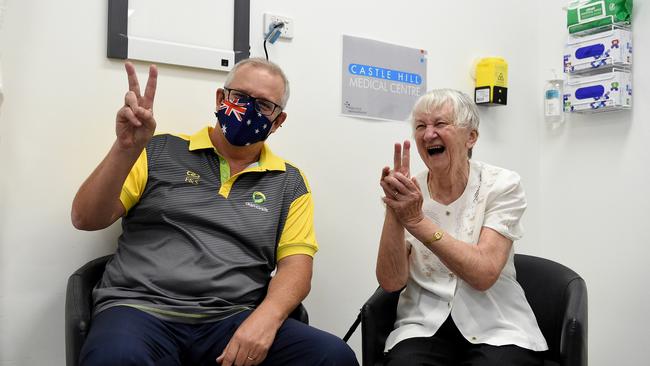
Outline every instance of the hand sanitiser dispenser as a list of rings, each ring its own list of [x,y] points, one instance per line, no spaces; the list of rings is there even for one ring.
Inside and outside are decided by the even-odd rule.
[[[544,115],[546,122],[554,124],[559,124],[563,122],[563,106],[561,90],[563,81],[561,80],[549,80],[546,85],[544,93],[545,111]]]
[[[555,79],[548,80],[544,88],[544,117],[545,121],[555,127],[564,121],[564,116],[563,87],[564,81],[555,75]]]

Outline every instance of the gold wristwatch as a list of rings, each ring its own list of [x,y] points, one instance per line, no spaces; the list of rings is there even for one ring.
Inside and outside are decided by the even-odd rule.
[[[441,230],[437,230],[439,231],[434,232],[428,244],[432,244],[442,239],[443,235],[443,231]]]

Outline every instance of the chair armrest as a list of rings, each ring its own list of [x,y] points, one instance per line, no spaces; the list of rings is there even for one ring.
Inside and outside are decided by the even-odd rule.
[[[396,316],[396,311],[397,305],[401,291],[389,293],[379,287],[363,306],[361,310],[362,342],[362,354],[363,366],[373,366],[382,364],[383,352],[387,336],[393,329]]]
[[[300,303],[292,312],[289,316],[289,317],[302,322],[308,325],[309,323],[309,319],[308,314],[306,309],[302,303]]]
[[[562,326],[560,342],[560,355],[563,365],[587,366],[588,362],[588,321],[587,290],[586,285],[583,279],[579,277],[569,283],[566,290],[567,297],[566,310],[563,321]]]
[[[89,262],[80,268],[71,275],[68,280],[66,293],[65,314],[66,365],[70,366],[77,366],[79,362],[78,358],[80,350],[85,340],[89,330],[93,307],[92,300],[92,290],[103,274],[106,264],[113,255],[108,255]]]

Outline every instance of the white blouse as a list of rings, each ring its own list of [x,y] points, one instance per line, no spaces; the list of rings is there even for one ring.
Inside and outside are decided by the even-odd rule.
[[[475,344],[514,345],[536,351],[548,350],[548,346],[539,328],[535,317],[516,278],[514,263],[514,249],[510,251],[507,262],[500,276],[493,286],[484,292],[476,290],[455,275],[421,242],[406,231],[406,241],[411,250],[409,261],[409,280],[399,299],[395,328],[388,337],[385,347],[386,352],[402,340],[415,337],[429,337],[434,335],[450,314],[458,329],[468,341]],[[470,159],[470,172],[467,185],[462,195],[448,206],[436,202],[425,193],[423,209],[425,215],[456,239],[473,244],[477,244],[482,227],[489,227],[514,242],[522,237],[523,231],[520,219],[526,207],[525,195],[517,173]],[[420,187],[427,188],[427,170],[417,176]]]

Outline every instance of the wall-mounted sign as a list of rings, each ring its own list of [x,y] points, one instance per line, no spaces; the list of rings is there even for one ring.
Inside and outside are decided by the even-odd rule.
[[[426,70],[427,64],[426,51],[367,39],[343,35],[342,64],[342,98],[341,112],[345,115],[359,117],[402,121],[407,119],[412,107],[417,99],[426,92]]]

